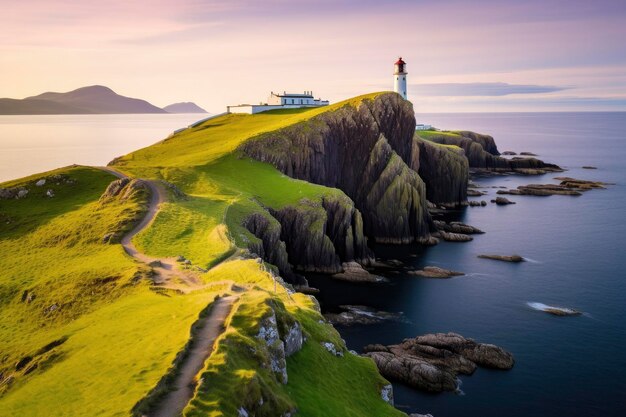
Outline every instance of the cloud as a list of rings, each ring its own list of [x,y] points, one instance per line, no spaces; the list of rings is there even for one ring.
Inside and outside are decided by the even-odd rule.
[[[562,91],[568,89],[569,87],[534,85],[513,84],[498,82],[481,82],[477,83],[447,83],[415,84],[409,85],[410,93],[420,96],[462,96],[466,97],[471,96],[504,96],[516,94],[541,94]]]

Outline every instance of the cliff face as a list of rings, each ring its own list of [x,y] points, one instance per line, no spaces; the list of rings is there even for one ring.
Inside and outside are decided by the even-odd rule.
[[[248,156],[263,162],[268,162],[288,176],[343,190],[352,200],[363,216],[363,228],[366,235],[378,242],[395,243],[405,243],[425,241],[429,238],[430,217],[426,209],[426,187],[419,175],[405,163],[415,157],[413,141],[415,121],[411,104],[396,94],[380,94],[373,100],[365,100],[357,107],[347,105],[337,110],[324,113],[309,120],[280,130],[265,134],[243,144],[240,149]]]
[[[411,168],[417,172],[426,184],[427,199],[436,204],[447,206],[456,206],[464,204],[467,199],[467,187],[469,176],[469,167],[468,160],[461,149],[454,149],[436,145],[420,138],[416,135],[414,139],[414,156],[411,163]]]
[[[547,163],[535,158],[517,158],[507,159],[500,156],[492,136],[482,135],[474,132],[462,131],[453,133],[443,132],[441,134],[429,135],[428,140],[441,144],[454,145],[463,149],[468,160],[470,168],[477,168],[489,170],[519,172],[523,173],[527,170],[562,171],[557,165]]]
[[[313,272],[337,273],[342,271],[341,263],[353,261],[366,265],[373,261],[373,255],[367,246],[367,240],[363,232],[363,222],[360,212],[356,210],[351,200],[344,195],[331,195],[322,197],[321,201],[302,200],[298,205],[285,207],[279,210],[268,209],[266,213],[254,213],[245,220],[244,226],[260,240],[249,242],[248,248],[268,262],[276,266],[287,282],[298,285],[306,285],[306,280],[295,274],[293,270]]]
[[[307,285],[306,280],[294,273],[288,259],[285,242],[281,240],[281,227],[277,220],[267,213],[256,212],[246,218],[243,225],[249,231],[259,240],[248,241],[248,249],[269,263],[277,267],[281,275],[287,282],[298,285]]]

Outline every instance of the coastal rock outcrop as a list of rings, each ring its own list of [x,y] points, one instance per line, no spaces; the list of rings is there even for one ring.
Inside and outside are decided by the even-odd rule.
[[[422,139],[416,134],[414,138],[414,151],[416,155],[412,159],[411,168],[417,172],[426,184],[426,192],[428,201],[445,206],[452,207],[466,204],[468,192],[467,187],[469,176],[469,164],[462,149],[443,146]]]
[[[415,275],[430,278],[448,278],[465,275],[463,272],[454,271],[434,266],[427,266],[420,270],[411,271],[407,272],[412,275]]]
[[[466,234],[460,233],[451,233],[441,230],[432,234],[433,237],[440,238],[446,241],[451,242],[468,242],[473,240],[473,237]]]
[[[247,242],[248,248],[251,252],[257,255],[267,262],[277,267],[282,277],[289,283],[300,285],[307,285],[306,279],[294,273],[288,259],[285,242],[280,239],[281,229],[280,223],[268,213],[255,212],[245,219],[243,225],[256,239],[252,239]]]
[[[335,325],[342,325],[347,326],[359,324],[360,325],[373,324],[380,323],[384,321],[391,321],[402,322],[407,321],[402,313],[393,313],[374,309],[370,307],[358,305],[343,305],[339,307],[344,311],[337,313],[327,313],[323,315],[329,322]]]
[[[398,94],[386,93],[363,101],[356,107],[349,105],[323,113],[309,120],[275,131],[261,135],[244,143],[239,149],[246,155],[260,161],[269,163],[288,176],[327,186],[341,189],[353,200],[356,207],[363,215],[363,228],[366,235],[375,241],[385,243],[403,243],[420,242],[429,239],[430,216],[426,208],[426,187],[421,178],[405,161],[411,161],[414,154],[413,136],[415,131],[415,120],[411,103],[401,98]]]
[[[516,187],[518,189],[502,190],[498,190],[496,194],[513,195],[548,196],[555,195],[559,195],[580,196],[584,192],[594,189],[604,189],[607,183],[596,181],[592,181],[576,179],[569,177],[557,177],[554,179],[561,180],[560,184],[530,184]]]
[[[292,319],[287,323],[288,316],[278,318],[274,309],[271,309],[270,314],[261,320],[256,338],[264,342],[268,353],[268,362],[264,365],[273,371],[277,379],[284,384],[288,383],[288,378],[286,362],[286,358],[300,350],[304,342],[301,325]]]
[[[306,285],[306,281],[303,277],[295,275],[294,271],[320,272],[335,274],[345,272],[345,265],[352,262],[367,265],[374,259],[363,232],[363,223],[361,215],[348,197],[342,194],[324,196],[318,201],[303,199],[297,205],[287,206],[277,210],[267,209],[267,211],[254,213],[244,220],[243,226],[261,241],[248,242],[249,250],[275,266],[288,282],[299,285]]]
[[[331,275],[334,279],[352,282],[360,282],[379,283],[388,281],[385,278],[378,275],[372,274],[366,270],[359,264],[356,262],[347,262],[342,264],[343,272],[338,273]]]
[[[512,354],[495,345],[479,343],[455,333],[437,333],[417,337],[413,339],[405,339],[401,344],[388,346],[378,345],[369,345],[364,348],[364,356],[372,358],[383,376],[391,380],[395,380],[419,389],[433,392],[446,391],[453,391],[457,389],[457,374],[471,375],[478,366],[504,370],[513,368],[514,362]]]
[[[510,159],[501,157],[491,136],[465,131],[441,132],[428,136],[428,140],[442,144],[458,146],[463,149],[468,160],[470,168],[475,168],[483,170],[501,172],[513,172],[521,174],[532,175],[540,174],[548,172],[560,172],[563,170],[556,165],[547,163],[535,158],[521,157],[514,157]]]
[[[483,234],[483,231],[473,226],[459,222],[450,222],[448,223],[444,221],[438,220],[434,220],[435,226],[440,230],[451,233],[472,234]]]
[[[502,197],[496,197],[496,199],[492,199],[491,202],[496,204],[497,205],[504,205],[517,204],[513,201],[511,201],[506,198]]]
[[[523,256],[517,255],[506,255],[486,254],[480,254],[482,255],[478,255],[478,258],[495,260],[507,262],[516,263],[523,262],[524,260]]]

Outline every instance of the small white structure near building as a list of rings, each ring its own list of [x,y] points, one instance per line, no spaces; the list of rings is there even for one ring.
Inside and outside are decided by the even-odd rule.
[[[417,124],[416,126],[416,130],[431,130],[432,128],[432,126],[428,124]]]
[[[281,94],[272,92],[268,98],[267,102],[256,105],[246,104],[231,106],[227,106],[227,113],[237,113],[254,114],[271,110],[310,107],[319,107],[329,105],[329,101],[314,98],[312,91],[305,91],[301,94],[297,93],[285,93]]]

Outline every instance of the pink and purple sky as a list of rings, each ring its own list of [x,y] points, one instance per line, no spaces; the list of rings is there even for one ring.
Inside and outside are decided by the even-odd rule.
[[[161,106],[180,101],[193,101],[214,113],[224,111],[227,104],[254,103],[265,100],[270,91],[311,91],[333,102],[363,93],[392,89],[393,62],[401,55],[408,64],[409,97],[418,112],[626,110],[626,0],[537,0],[517,1],[495,0],[386,0],[171,0],[0,0],[0,97],[21,98],[47,91],[66,91],[92,84],[103,84],[124,95],[142,98]]]

